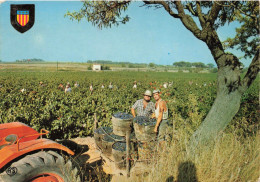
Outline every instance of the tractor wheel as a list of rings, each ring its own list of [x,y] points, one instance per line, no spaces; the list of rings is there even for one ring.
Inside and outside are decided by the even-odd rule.
[[[65,160],[62,156],[57,153],[53,151],[42,151],[37,153],[25,156],[25,157],[14,163],[5,171],[0,174],[0,181],[9,182],[47,182],[80,182],[80,178],[78,174],[78,169],[71,164],[73,163],[69,160]]]

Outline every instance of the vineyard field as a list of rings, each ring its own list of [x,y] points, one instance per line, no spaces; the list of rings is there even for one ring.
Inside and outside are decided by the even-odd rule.
[[[49,130],[51,138],[69,138],[93,135],[94,113],[96,113],[98,120],[102,126],[112,126],[111,122],[112,114],[118,111],[126,112],[130,113],[130,110],[135,101],[142,98],[143,92],[147,89],[161,89],[162,99],[166,100],[169,110],[169,116],[176,129],[183,125],[191,124],[189,119],[195,107],[200,116],[197,122],[194,129],[200,124],[205,117],[214,101],[216,94],[216,74],[186,73],[148,72],[71,72],[0,72],[0,122],[3,123],[18,121],[22,122],[30,126],[39,131],[42,128]],[[241,102],[241,106],[239,111],[227,129],[227,131],[235,129],[241,135],[249,135],[254,134],[259,125],[259,121],[257,117],[259,113],[259,85],[258,87],[259,77],[243,96]],[[73,90],[69,93],[65,93],[64,90],[58,89],[59,84],[66,85],[68,81],[71,85]],[[180,122],[175,120],[176,115],[184,119]],[[137,81],[137,89],[133,88],[133,81]],[[78,82],[80,86],[78,88],[74,87],[74,82]],[[162,87],[165,82],[170,83],[167,88]],[[109,89],[108,86],[111,81],[114,88]],[[92,83],[93,91],[91,92],[89,88]],[[100,88],[103,83],[105,88]]]

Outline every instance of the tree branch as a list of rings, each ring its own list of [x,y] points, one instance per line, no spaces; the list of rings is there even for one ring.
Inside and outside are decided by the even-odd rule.
[[[216,3],[216,2],[215,0],[212,6],[211,10],[207,18],[207,21],[210,22],[211,26],[213,26],[215,22],[222,7],[223,6],[221,6],[223,2]]]
[[[167,12],[173,17],[176,18],[180,18],[180,16],[172,11],[172,10],[169,5],[166,1],[142,1],[146,4],[158,4],[162,5]]]
[[[195,12],[191,3],[189,3],[185,6],[188,7],[184,9],[188,9],[191,14],[195,16],[198,16],[197,12]]]
[[[242,93],[246,91],[246,88],[247,90],[255,79],[257,75],[260,70],[260,61],[259,54],[259,50],[258,48],[257,52],[254,57],[252,61],[244,78],[242,82],[242,84],[240,90]]]
[[[205,20],[202,13],[200,5],[200,1],[196,1],[196,4],[198,16],[201,26],[204,27],[205,25]]]
[[[226,7],[232,7],[238,10],[239,12],[240,10],[240,14],[241,13],[252,18],[257,18],[257,16],[249,14],[245,12],[238,7],[233,3],[231,2],[233,1],[230,1],[230,5],[219,4],[217,1],[215,3],[221,6]]]
[[[174,1],[174,2],[176,6],[176,8],[183,24],[188,30],[192,32],[195,36],[196,37],[201,40],[206,41],[204,40],[203,39],[203,38],[201,34],[202,32],[198,27],[194,20],[193,19],[190,15],[185,14],[184,8],[180,1]]]
[[[125,1],[120,2],[116,1],[110,1],[109,4],[109,8],[112,9],[116,8],[122,5],[130,3],[130,0],[127,0]]]
[[[257,16],[250,14],[249,14],[245,12],[241,9],[235,6],[232,2],[232,0],[230,3],[232,7],[233,7],[239,11],[243,14],[250,17],[254,19],[258,17]]]

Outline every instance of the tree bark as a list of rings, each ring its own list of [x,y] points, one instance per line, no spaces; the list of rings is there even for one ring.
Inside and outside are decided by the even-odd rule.
[[[209,112],[203,122],[195,132],[191,139],[191,146],[194,147],[200,144],[204,145],[209,143],[215,139],[221,131],[223,131],[238,111],[240,107],[241,97],[243,93],[239,88],[241,84],[240,77],[240,70],[234,68],[233,64],[229,66],[221,67],[218,71],[218,78],[217,95],[215,100]],[[226,59],[230,60],[229,54],[225,56],[220,59]]]
[[[224,130],[238,111],[240,106],[241,95],[242,94],[237,91],[236,91],[229,94],[224,94],[218,93],[214,103],[210,111],[207,116],[203,122],[195,132],[192,137],[191,140],[191,146],[196,146],[199,144],[207,145],[217,137],[219,133]]]

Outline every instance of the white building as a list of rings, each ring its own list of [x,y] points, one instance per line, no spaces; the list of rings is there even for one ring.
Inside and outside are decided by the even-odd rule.
[[[93,64],[92,70],[93,69],[95,71],[100,71],[101,69],[101,65],[99,64]]]

